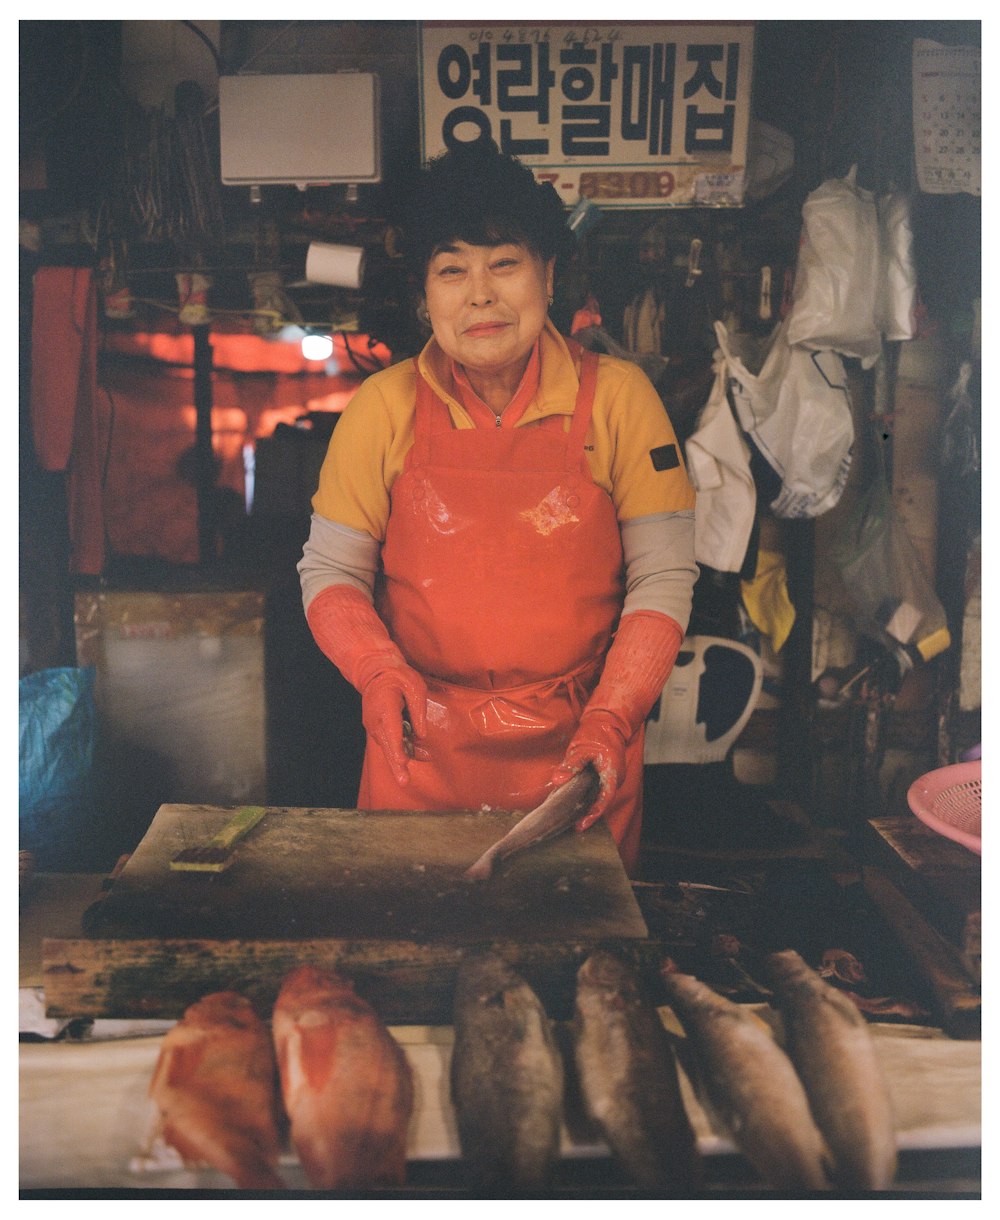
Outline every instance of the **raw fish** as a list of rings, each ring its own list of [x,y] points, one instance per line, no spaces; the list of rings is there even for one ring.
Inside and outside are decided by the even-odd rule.
[[[281,1113],[278,1095],[275,1059],[268,1030],[246,998],[230,991],[210,994],[188,1008],[179,1022],[165,1035],[149,1091],[160,1111],[162,1136],[189,1164],[206,1163],[232,1178],[241,1190],[281,1190],[284,1184],[275,1170],[281,1150]]]
[[[615,1156],[635,1184],[652,1189],[690,1192],[699,1184],[701,1167],[695,1139],[681,1095],[673,1049],[658,1012],[641,991],[638,979],[627,965],[605,951],[596,951],[585,960],[578,973],[572,1034],[577,1072],[587,1113],[596,1121]]]
[[[733,1003],[693,976],[672,972],[662,974],[667,996],[689,1039],[707,1099],[739,1149],[769,1186],[798,1191],[816,1191],[826,1189],[829,1152],[812,1116],[806,1094],[792,1064],[763,1022],[744,1006]]]
[[[487,953],[466,959],[460,967],[454,1004],[454,1041],[450,1082],[463,1158],[473,1183],[483,1191],[540,1190],[548,1187],[560,1146],[563,1093],[563,1066],[550,1021],[531,987],[497,954]]]
[[[330,971],[302,965],[285,978],[274,1007],[272,1025],[284,1104],[291,1123],[291,1140],[310,1184],[317,1189],[362,1189],[382,1185],[402,1185],[405,1181],[407,1136],[414,1096],[411,1070],[404,1053],[370,1005],[356,994],[351,983]]]
[[[852,1001],[816,974],[796,952],[788,949],[771,955],[765,962],[782,1015],[788,1051],[804,1085],[814,1117],[834,1156],[834,1176],[838,1186],[864,1190],[883,1190],[891,1186],[897,1167],[897,1146],[889,1093],[867,1022]]]
[[[520,819],[510,831],[488,849],[464,874],[465,880],[480,881],[490,879],[499,861],[566,831],[590,809],[597,797],[600,784],[599,778],[593,767],[588,765],[564,784],[552,791],[540,805]]]

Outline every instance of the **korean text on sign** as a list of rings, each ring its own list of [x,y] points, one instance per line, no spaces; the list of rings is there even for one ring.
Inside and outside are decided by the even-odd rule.
[[[423,105],[425,156],[484,135],[495,139],[502,150],[538,168],[563,166],[575,170],[580,193],[601,195],[604,184],[598,175],[608,171],[658,169],[660,173],[633,174],[642,194],[664,197],[672,193],[679,176],[666,167],[690,168],[703,164],[707,173],[734,165],[743,170],[752,54],[752,31],[741,27],[678,27],[661,25],[596,29],[432,28],[423,32]]]

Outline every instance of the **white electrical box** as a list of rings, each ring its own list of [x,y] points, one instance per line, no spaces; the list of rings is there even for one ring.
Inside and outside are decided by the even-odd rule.
[[[223,76],[219,79],[221,174],[223,184],[256,186],[270,184],[318,185],[332,183],[366,183],[382,181],[379,121],[380,103],[377,75],[371,73],[341,72],[325,74],[257,75]]]

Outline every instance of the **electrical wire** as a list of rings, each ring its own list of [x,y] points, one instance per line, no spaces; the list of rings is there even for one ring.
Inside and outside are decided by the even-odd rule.
[[[219,51],[209,37],[192,21],[182,20],[181,24],[197,36],[206,46],[212,55],[217,72],[221,72],[221,63]]]
[[[287,321],[278,311],[265,309],[234,309],[213,307],[210,311],[213,315],[254,318],[255,317],[265,317],[273,319],[277,324]],[[167,312],[178,312],[178,302],[169,302],[151,298],[137,297],[132,297],[133,304],[141,304]],[[309,326],[318,327],[323,324],[311,323],[302,323],[303,327]]]
[[[267,318],[272,320],[277,328],[285,324],[297,326],[304,330],[328,331],[330,322],[316,321],[293,322],[278,311],[266,309],[239,309],[216,307],[212,306],[209,312],[214,316],[221,316],[252,319],[257,318]],[[132,303],[176,314],[179,308],[177,302],[170,302],[157,299],[132,296]],[[359,372],[373,372],[382,367],[377,358],[372,354],[373,367],[367,368],[357,362],[356,353],[349,353]],[[338,328],[335,332],[343,337],[346,345],[348,332]],[[370,346],[379,341],[371,337]]]
[[[359,357],[351,345],[349,336],[347,332],[341,330],[336,332],[341,336],[349,359],[359,373],[365,376],[381,370],[383,366],[371,350],[376,341],[373,337],[369,336],[369,350],[371,354],[371,363],[366,365]]]
[[[237,70],[237,74],[244,72],[248,66],[272,47],[278,41],[292,28],[301,22],[294,20],[287,23],[278,31],[273,36],[270,40],[251,54]]]

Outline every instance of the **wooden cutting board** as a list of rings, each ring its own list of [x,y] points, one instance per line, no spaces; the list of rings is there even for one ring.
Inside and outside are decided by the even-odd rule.
[[[502,863],[491,881],[470,885],[461,873],[522,816],[503,812],[417,812],[274,807],[236,848],[235,862],[222,874],[172,871],[168,863],[181,849],[206,842],[231,817],[231,808],[203,805],[164,805],[106,896],[87,914],[86,935],[99,938],[308,939],[413,941],[424,944],[465,944],[496,940],[542,942],[648,937],[648,933],[609,830],[601,822],[582,834],[569,832]]]

